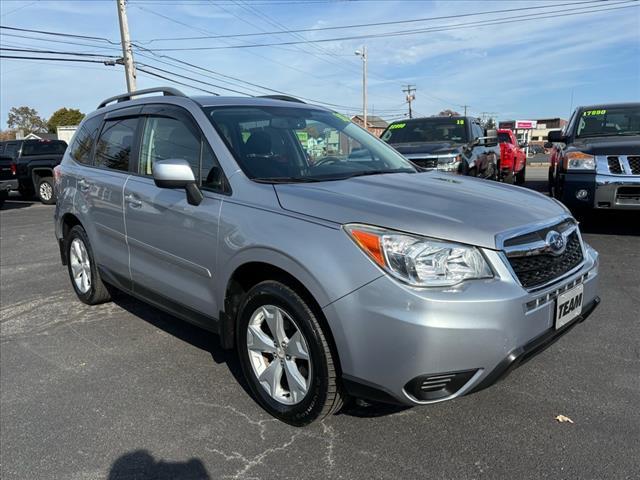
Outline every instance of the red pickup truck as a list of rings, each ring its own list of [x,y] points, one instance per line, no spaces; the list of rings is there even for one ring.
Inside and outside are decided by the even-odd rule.
[[[525,180],[526,164],[526,153],[520,147],[514,133],[509,129],[498,129],[497,133],[500,149],[500,159],[499,163],[501,180],[505,182],[520,185],[524,184]]]

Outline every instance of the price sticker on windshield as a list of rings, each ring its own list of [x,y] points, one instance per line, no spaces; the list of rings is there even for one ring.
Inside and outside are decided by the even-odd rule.
[[[584,111],[582,115],[585,116],[599,116],[607,114],[605,109],[600,109],[602,110],[590,110]]]
[[[459,125],[463,125],[465,124],[465,120],[463,119],[458,119],[457,121],[456,119],[456,124]]]
[[[397,129],[401,129],[405,127],[407,125],[404,123],[400,123],[396,124],[393,124],[389,126],[389,129],[392,130]]]
[[[335,112],[333,112],[333,115],[341,120],[346,122],[350,122],[350,119],[346,116],[342,114]]]

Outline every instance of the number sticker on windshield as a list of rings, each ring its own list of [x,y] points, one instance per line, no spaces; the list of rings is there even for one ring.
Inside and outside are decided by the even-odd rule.
[[[346,122],[350,122],[350,119],[346,116],[342,114],[336,112],[332,112],[334,116]]]
[[[604,109],[600,110],[591,110],[585,111],[583,112],[583,116],[597,116],[604,115],[606,114],[606,110]]]
[[[389,126],[389,129],[392,130],[397,129],[401,129],[405,127],[407,125],[404,123],[400,123],[396,124],[393,124]]]
[[[456,119],[456,124],[459,125],[464,125],[465,121],[464,119],[458,119],[457,121]]]

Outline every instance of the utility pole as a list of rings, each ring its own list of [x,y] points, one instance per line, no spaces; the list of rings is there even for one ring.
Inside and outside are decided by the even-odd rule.
[[[415,85],[412,85],[408,84],[407,86],[406,84],[406,89],[401,90],[406,93],[406,100],[408,104],[408,110],[409,118],[412,118],[412,103],[415,99],[415,93],[414,93],[416,90]]]
[[[125,70],[126,80],[128,93],[132,93],[136,91],[136,74],[133,59],[133,55],[129,31],[126,9],[126,4],[125,0],[117,0],[117,5],[123,55],[123,62]]]
[[[464,115],[466,118],[467,114],[467,111],[468,105],[463,105],[464,111]]]
[[[363,117],[364,127],[368,132],[367,111],[367,59],[367,49],[366,45],[362,47],[362,50],[356,50],[355,54],[361,57],[363,62]]]

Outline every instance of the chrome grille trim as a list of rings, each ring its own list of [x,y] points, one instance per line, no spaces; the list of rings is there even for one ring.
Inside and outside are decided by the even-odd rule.
[[[603,155],[601,156],[596,156],[596,169],[597,173],[619,176],[640,175],[640,155]]]

